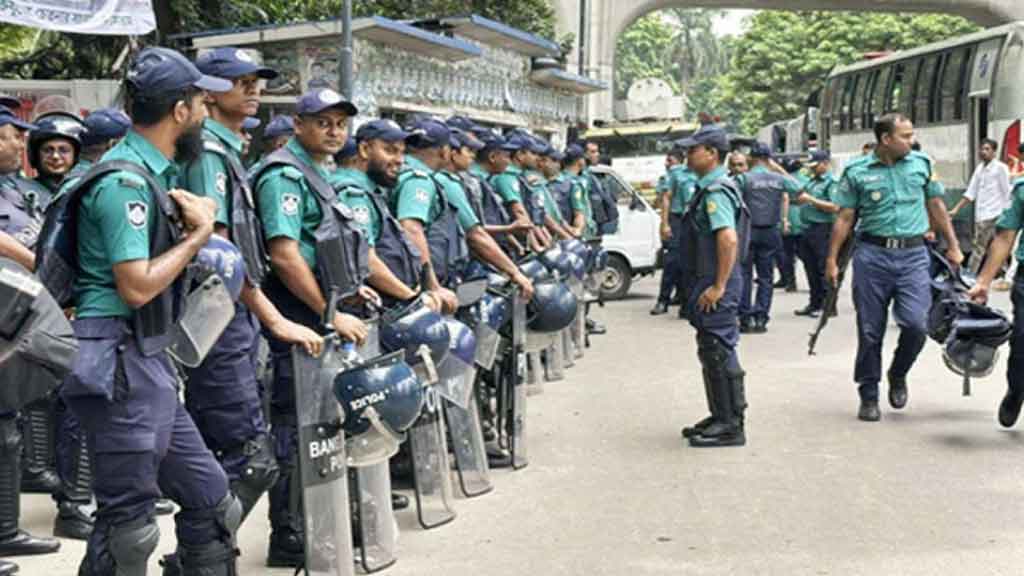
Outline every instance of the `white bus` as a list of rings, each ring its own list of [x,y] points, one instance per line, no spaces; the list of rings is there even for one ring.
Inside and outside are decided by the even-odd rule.
[[[937,179],[947,188],[947,200],[954,203],[966,187],[977,160],[977,148],[981,138],[990,137],[1000,143],[1000,151],[1004,162],[1016,157],[1021,135],[1021,119],[1024,115],[1024,52],[1024,22],[1018,22],[950,40],[835,69],[829,76],[823,95],[820,124],[824,146],[831,150],[838,174],[849,159],[860,154],[864,143],[874,141],[873,120],[885,112],[898,111],[912,119],[922,151],[932,157]]]
[[[819,109],[810,106],[805,113],[793,119],[776,122],[763,127],[758,132],[757,139],[761,142],[769,146],[773,152],[778,154],[799,155],[816,149],[818,145],[819,119]]]

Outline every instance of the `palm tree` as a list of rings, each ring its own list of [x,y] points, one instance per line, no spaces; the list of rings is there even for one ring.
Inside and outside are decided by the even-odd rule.
[[[714,32],[714,21],[724,15],[724,10],[706,9],[686,9],[675,8],[666,10],[666,15],[677,31],[673,39],[670,54],[671,62],[669,68],[682,94],[688,95],[694,86],[703,79],[723,74],[727,71],[730,57],[727,43],[722,41]]]

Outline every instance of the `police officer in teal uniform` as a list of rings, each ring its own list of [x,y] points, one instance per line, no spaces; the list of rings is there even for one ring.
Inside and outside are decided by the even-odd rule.
[[[357,114],[356,107],[331,89],[316,89],[301,96],[296,105],[295,134],[284,147],[263,159],[251,176],[270,257],[271,269],[263,285],[264,292],[286,318],[310,328],[322,330],[324,316],[341,339],[360,343],[368,336],[366,323],[355,316],[336,311],[325,314],[329,300],[318,280],[320,268],[330,264],[317,259],[317,234],[331,205],[325,205],[325,196],[334,197],[323,162],[342,148],[347,138],[349,119]],[[304,560],[304,540],[302,512],[295,504],[301,500],[301,487],[298,481],[297,437],[291,344],[265,332],[269,343],[274,377],[270,405],[271,430],[280,472],[279,479],[269,491],[271,530],[267,565],[273,567],[295,567]],[[376,295],[364,288],[358,288],[364,299],[375,300]],[[344,250],[351,236],[342,236],[336,240]],[[339,229],[351,230],[351,222],[338,220]],[[345,216],[339,212],[333,216],[336,220]]]
[[[562,177],[561,163],[564,158],[564,154],[556,149],[551,145],[547,143],[545,153],[537,160],[543,180],[541,190],[544,201],[546,226],[551,234],[561,240],[567,240],[574,237],[569,228],[568,217],[571,217],[571,211],[563,211],[563,202],[558,199],[554,188]]]
[[[259,230],[243,161],[245,122],[257,113],[262,82],[277,77],[276,71],[259,65],[244,51],[228,46],[205,53],[197,61],[197,68],[205,74],[231,80],[232,90],[208,95],[207,104],[211,116],[204,121],[202,155],[185,167],[185,180],[189,190],[213,200],[217,206],[215,233],[240,246],[248,273],[233,318],[199,367],[186,369],[185,403],[207,445],[222,464],[235,494],[243,504],[243,519],[261,496],[276,480],[279,472],[262,406],[263,389],[256,376],[256,359],[260,326],[280,341],[301,345],[312,353],[320,349],[323,339],[311,329],[285,318],[259,288],[264,276],[267,256],[259,242]]]
[[[681,431],[692,447],[703,448],[730,446],[743,446],[746,442],[743,420],[746,403],[743,382],[744,374],[735,350],[739,340],[738,314],[742,277],[739,267],[750,231],[750,215],[737,188],[722,163],[729,151],[729,140],[724,129],[716,124],[706,124],[679,143],[686,150],[687,164],[697,178],[697,186],[682,225],[684,244],[683,270],[692,278],[687,296],[690,323],[697,331],[697,358],[700,362],[711,415]]]
[[[513,203],[507,203],[505,199],[515,184],[506,177],[501,175],[505,174],[511,162],[510,153],[519,149],[519,144],[511,143],[501,136],[487,130],[474,132],[485,146],[477,153],[476,161],[466,173],[479,182],[480,193],[479,204],[480,212],[479,217],[488,233],[496,239],[506,252],[517,257],[525,253],[525,249],[516,237],[516,233],[527,234],[532,228],[532,224],[527,217],[518,218],[510,209],[516,204],[522,209],[521,197]],[[504,197],[496,188],[499,181],[508,182]]]
[[[810,301],[804,309],[796,311],[796,315],[817,317],[822,311],[826,296],[825,265],[831,233],[839,208],[834,199],[838,185],[831,171],[830,155],[828,151],[821,150],[812,152],[809,167],[814,176],[804,185],[803,192],[796,198],[796,203],[803,207],[800,215],[804,225],[802,254],[810,289]]]
[[[838,274],[837,260],[840,249],[857,224],[857,245],[853,259],[853,292],[858,328],[858,345],[854,375],[860,398],[859,419],[872,422],[881,419],[878,402],[882,347],[890,303],[901,331],[895,354],[887,372],[890,405],[898,411],[907,403],[907,375],[926,341],[928,311],[931,304],[929,255],[923,239],[931,221],[947,242],[946,258],[957,266],[964,260],[943,199],[941,187],[934,185],[931,161],[927,156],[911,151],[915,128],[909,119],[896,113],[884,115],[875,121],[874,130],[877,144],[873,153],[854,160],[844,170],[834,200],[841,210],[833,227],[826,267],[826,281],[834,287]]]
[[[780,280],[774,284],[774,288],[783,288],[789,293],[797,291],[795,268],[797,258],[802,258],[802,238],[806,227],[802,217],[804,207],[794,202],[790,202],[788,211],[780,227],[783,235],[783,248],[778,254],[776,261],[780,274]],[[801,173],[802,165],[798,160],[783,158],[781,164],[785,171],[796,180],[801,189],[809,182],[808,178]]]
[[[983,304],[987,301],[993,280],[1001,273],[1004,264],[1016,245],[1019,232],[1024,226],[1024,179],[1017,179],[1014,184],[1010,205],[1002,214],[996,224],[997,232],[988,249],[984,264],[968,296]],[[1024,267],[1018,267],[1012,290],[1011,299],[1013,307],[1013,330],[1010,340],[1010,349],[1007,365],[1007,390],[998,408],[998,420],[1003,427],[1012,428],[1018,420],[1024,398],[1024,327]],[[1018,246],[1016,256],[1019,262],[1024,262],[1024,244]]]
[[[544,221],[543,205],[534,201],[532,189],[534,185],[527,180],[526,172],[535,166],[537,150],[541,148],[533,138],[521,132],[516,132],[508,135],[506,139],[507,147],[512,148],[510,160],[504,172],[491,176],[490,181],[495,190],[504,201],[510,217],[524,227],[530,225],[526,237],[527,248],[540,252],[547,247],[549,238],[543,227]]]
[[[575,216],[574,229],[577,236],[584,240],[593,240],[598,237],[597,225],[593,216],[593,211],[587,188],[588,178],[585,173],[586,165],[585,152],[581,146],[573,144],[567,147],[564,153],[563,168],[566,177],[574,182],[574,193],[572,199],[572,203]],[[582,219],[578,219],[578,215],[582,215]]]
[[[553,178],[549,178],[549,189],[560,214],[563,218],[562,224],[572,238],[582,238],[586,225],[586,213],[583,204],[584,194],[582,185],[575,176],[566,169],[568,146],[566,151],[559,154],[558,167],[558,173]]]
[[[722,163],[729,150],[729,142],[725,130],[717,125],[707,123],[690,137],[680,141],[680,146],[686,148],[688,165],[698,179],[697,187],[682,225],[682,234],[686,237],[689,249],[684,264],[685,272],[694,279],[688,303],[691,324],[697,331],[698,358],[701,364],[711,415],[693,426],[684,428],[681,434],[695,447],[743,446],[746,442],[744,416],[746,407],[744,377],[736,349],[740,339],[737,318],[743,280],[738,264],[744,257],[750,226],[750,216],[739,191]]]
[[[179,400],[178,376],[167,352],[176,310],[180,310],[185,270],[215,229],[213,202],[176,189],[180,173],[174,159],[187,160],[197,154],[204,116],[203,92],[229,90],[228,81],[203,75],[179,53],[165,48],[148,48],[139,54],[126,76],[125,92],[134,127],[103,159],[128,161],[149,175],[161,189],[153,189],[142,176],[131,171],[115,171],[90,182],[79,182],[80,202],[70,204],[78,225],[77,278],[74,285],[76,316],[73,325],[81,346],[73,373],[62,385],[61,394],[87,434],[97,507],[95,524],[78,574],[140,576],[146,574],[146,561],[158,544],[159,530],[154,519],[154,505],[163,494],[181,506],[175,518],[178,551],[184,574],[235,574],[235,538],[241,506],[229,491],[227,477]],[[176,242],[167,230],[176,227],[153,197],[167,190],[180,211],[181,237]]]
[[[666,246],[666,255],[657,305],[651,310],[651,315],[659,315],[667,312],[672,300],[672,292],[675,291],[676,297],[680,302],[679,318],[686,317],[686,291],[681,264],[685,249],[685,244],[680,227],[689,202],[696,186],[696,178],[686,165],[686,150],[675,145],[667,157],[672,164],[666,175],[665,188],[661,198],[662,221],[661,226],[661,237]]]
[[[752,228],[751,232],[749,258],[742,262],[744,282],[740,308],[740,331],[746,333],[765,333],[770,317],[773,292],[774,265],[777,254],[782,247],[782,234],[780,227],[784,214],[788,212],[790,199],[800,191],[799,184],[772,161],[770,148],[763,143],[754,142],[749,155],[752,168],[734,178],[750,211]],[[756,275],[756,298],[752,298],[755,271]]]

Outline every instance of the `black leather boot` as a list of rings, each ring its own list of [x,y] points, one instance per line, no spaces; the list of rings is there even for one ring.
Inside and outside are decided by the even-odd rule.
[[[706,395],[708,407],[712,414],[708,416],[691,426],[683,428],[681,432],[683,437],[688,439],[698,435],[709,426],[714,420],[714,406],[712,392],[707,369],[703,367],[702,372],[704,387]]]
[[[0,560],[0,576],[8,576],[16,574],[19,572],[19,567],[13,563]]]
[[[21,413],[22,422],[23,444],[21,491],[27,493],[40,493],[55,494],[60,488],[60,480],[53,467],[54,441],[54,419],[53,402],[49,397],[28,404]]]
[[[21,438],[16,420],[12,418],[0,418],[0,556],[11,556],[45,554],[58,551],[61,545],[57,540],[50,538],[38,538],[18,529],[20,514],[20,466]]]
[[[92,516],[94,509],[91,504],[92,494],[92,479],[89,456],[87,446],[83,439],[74,443],[72,450],[75,458],[70,470],[70,477],[63,479],[61,491],[57,496],[58,504],[58,513],[54,526],[54,536],[80,540],[87,540],[93,529],[93,521]]]
[[[729,352],[714,336],[707,336],[703,347],[707,350],[702,357],[702,361],[707,370],[712,395],[713,421],[698,434],[689,438],[691,446],[700,448],[711,447],[745,446],[744,415],[746,406],[744,382],[744,373],[738,366],[728,369]]]

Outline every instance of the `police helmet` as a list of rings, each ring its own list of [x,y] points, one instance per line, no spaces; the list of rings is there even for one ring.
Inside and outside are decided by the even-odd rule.
[[[77,161],[82,144],[82,137],[86,131],[83,121],[73,114],[62,112],[54,112],[36,119],[36,128],[30,132],[28,142],[28,154],[30,163],[35,170],[40,170],[39,150],[44,143],[57,138],[65,139],[70,142],[74,149],[75,161]]]
[[[569,326],[575,320],[577,309],[577,298],[564,283],[549,280],[543,282],[535,283],[533,298],[527,303],[527,327],[534,332],[549,333],[557,332]]]
[[[422,360],[419,354],[420,347],[425,345],[435,366],[439,365],[448,352],[450,336],[447,326],[442,316],[427,307],[418,299],[409,305],[390,310],[383,315],[380,330],[380,347],[387,352],[404,351],[406,360],[412,367],[420,364]]]
[[[551,274],[547,267],[539,259],[531,258],[519,264],[520,271],[534,283],[551,278]]]
[[[981,377],[990,374],[998,357],[998,348],[1010,338],[1013,329],[1010,321],[1004,314],[987,306],[964,300],[958,306],[951,330],[943,347],[943,359],[949,369],[962,376]]]
[[[195,260],[201,272],[215,274],[219,276],[233,299],[237,301],[242,289],[246,274],[245,264],[240,251],[233,243],[217,235],[212,235],[205,245],[198,251]]]
[[[345,416],[343,426],[348,435],[361,435],[371,428],[372,423],[366,416],[367,409],[372,407],[381,420],[393,433],[400,433],[412,426],[422,409],[425,399],[424,388],[416,377],[411,367],[402,357],[401,351],[374,358],[338,373],[334,379],[333,388],[336,399],[343,408]]]
[[[550,248],[541,254],[539,258],[546,267],[553,272],[557,273],[559,277],[564,279],[569,277],[573,272],[572,264],[567,254],[557,245]]]
[[[583,259],[575,254],[566,252],[565,256],[568,261],[569,266],[572,276],[581,280],[586,275],[586,265]]]
[[[489,326],[492,330],[497,331],[511,318],[511,312],[509,298],[487,292],[481,300],[478,307],[478,318],[480,322]]]

